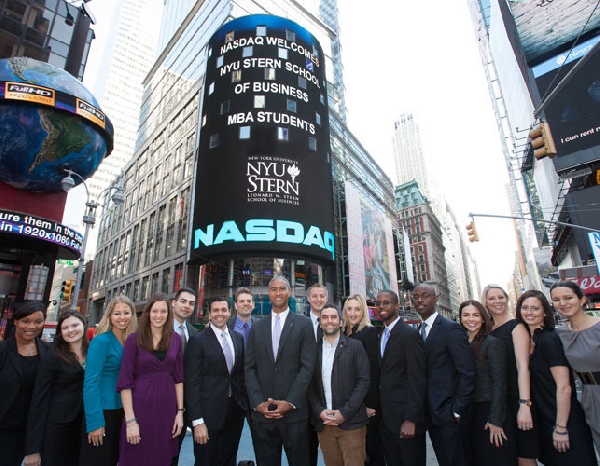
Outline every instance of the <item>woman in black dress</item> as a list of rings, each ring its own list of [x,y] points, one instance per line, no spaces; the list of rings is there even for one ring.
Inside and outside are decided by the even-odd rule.
[[[79,457],[83,416],[83,384],[85,360],[89,343],[86,330],[85,320],[79,312],[67,311],[60,315],[57,325],[54,349],[43,356],[39,366],[30,407],[27,431],[25,466],[78,466]]]
[[[378,426],[379,419],[377,415],[379,388],[379,346],[377,329],[370,322],[367,304],[363,296],[359,294],[353,294],[347,298],[343,308],[343,317],[345,325],[345,334],[351,338],[361,341],[369,359],[370,367],[371,384],[365,400],[366,409],[369,420],[367,427],[366,447],[367,459],[366,464],[372,466],[385,465],[381,447]]]
[[[528,326],[532,339],[532,349],[530,361],[532,400],[539,414],[539,427],[542,453],[540,459],[546,466],[588,466],[597,465],[590,429],[585,420],[585,416],[577,398],[572,372],[564,353],[562,344],[554,329],[554,319],[550,305],[543,293],[537,290],[529,290],[522,294],[517,303],[516,312],[518,321]]]
[[[29,301],[18,308],[13,315],[14,327],[13,332],[6,341],[0,342],[0,385],[1,389],[0,404],[0,445],[1,465],[6,466],[21,466],[25,455],[25,441],[29,408],[36,374],[40,358],[50,348],[38,338],[43,329],[46,312],[46,307],[41,301]]]
[[[527,328],[516,320],[509,312],[509,297],[505,290],[497,285],[489,285],[484,288],[481,301],[488,311],[493,323],[491,335],[503,342],[506,350],[507,364],[506,378],[507,382],[507,414],[505,428],[506,435],[510,438],[516,438],[517,450],[519,466],[537,466],[536,458],[540,456],[539,441],[539,433],[536,428],[531,407],[529,362],[530,348],[530,337]]]
[[[508,438],[504,428],[506,421],[507,404],[506,389],[506,351],[504,345],[501,341],[490,335],[492,324],[491,320],[484,306],[479,301],[466,301],[460,304],[459,311],[460,322],[467,332],[470,344],[473,350],[476,362],[477,378],[471,423],[471,432],[473,460],[474,466],[517,466],[516,437]]]

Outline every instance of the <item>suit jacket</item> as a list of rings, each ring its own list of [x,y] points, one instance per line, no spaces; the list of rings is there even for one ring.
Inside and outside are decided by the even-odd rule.
[[[433,425],[444,425],[454,420],[453,412],[463,417],[470,417],[476,382],[476,373],[474,356],[464,329],[457,323],[438,315],[433,324],[425,343],[428,373],[427,394],[429,413]]]
[[[0,343],[0,385],[2,393],[0,397],[0,425],[5,415],[12,406],[14,400],[21,388],[21,367],[15,338],[10,338]],[[36,337],[36,346],[40,357],[48,351],[51,347]]]
[[[84,368],[77,362],[68,363],[53,352],[47,352],[42,357],[37,374],[28,417],[28,426],[26,440],[26,455],[42,451],[42,447],[46,433],[58,424],[65,424],[76,421],[83,408],[83,390]]]
[[[345,420],[339,427],[345,430],[356,429],[368,423],[364,400],[369,388],[369,362],[365,350],[360,342],[350,339],[341,333],[334,355],[334,359],[331,376],[332,409],[339,410]],[[314,373],[309,398],[312,411],[316,419],[315,429],[319,432],[323,430],[324,423],[320,418],[321,412],[327,408],[325,394],[323,389],[322,366],[323,342],[317,345],[317,362]]]
[[[237,317],[237,315],[233,315],[228,319],[227,323],[227,326],[229,330],[234,331],[235,324]],[[251,316],[251,321],[253,326],[258,320],[256,317]]]
[[[228,371],[222,347],[213,329],[209,328],[190,337],[184,357],[184,372],[185,376],[184,391],[187,418],[190,422],[202,417],[209,430],[220,430],[226,423],[227,404],[229,399],[228,392],[231,386],[231,395],[237,402],[241,409],[245,411],[247,407],[245,393],[243,369],[244,365],[243,337],[235,332],[229,332],[233,342],[235,359],[231,374]]]
[[[389,431],[399,433],[402,423],[406,420],[413,422],[417,425],[417,433],[425,431],[425,401],[427,386],[427,372],[425,348],[420,334],[413,328],[405,324],[401,318],[394,326],[391,331],[382,357],[378,347],[378,353],[380,357],[379,398],[380,408],[379,412],[381,420]]]
[[[379,398],[380,358],[380,352],[379,339],[377,329],[373,326],[365,326],[359,333],[356,326],[348,337],[352,339],[355,339],[361,342],[368,357],[370,369],[370,387],[365,400],[366,407],[374,409],[378,409],[379,403]]]
[[[252,411],[252,420],[260,422],[295,422],[308,419],[309,413],[308,392],[316,362],[316,345],[312,323],[304,316],[295,314],[290,311],[283,326],[280,341],[277,358],[273,355],[271,330],[272,314],[262,318],[252,327],[248,340],[248,347],[246,352],[245,379],[251,409],[270,398],[289,401],[296,408],[286,413],[280,421],[268,420],[262,415],[256,411]]]
[[[83,397],[86,427],[88,433],[104,426],[105,422],[103,411],[122,408],[120,393],[116,392],[116,387],[120,371],[123,352],[123,347],[113,332],[109,331],[95,337],[90,343],[86,360],[86,366],[84,378]]]

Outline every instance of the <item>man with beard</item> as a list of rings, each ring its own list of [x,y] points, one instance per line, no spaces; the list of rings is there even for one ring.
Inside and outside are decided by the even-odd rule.
[[[342,320],[341,312],[333,303],[327,303],[320,313],[320,326],[324,336],[317,346],[317,362],[309,396],[312,411],[317,418],[316,428],[325,463],[329,465],[364,466],[366,457],[365,449],[367,416],[364,401],[370,384],[369,363],[365,350],[359,341],[350,339],[341,332]]]

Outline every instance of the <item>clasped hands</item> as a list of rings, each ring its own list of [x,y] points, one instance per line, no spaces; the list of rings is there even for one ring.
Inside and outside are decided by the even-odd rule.
[[[293,405],[289,402],[284,400],[276,400],[268,397],[268,400],[259,404],[255,407],[255,411],[263,414],[266,419],[281,419],[285,413],[294,409]]]

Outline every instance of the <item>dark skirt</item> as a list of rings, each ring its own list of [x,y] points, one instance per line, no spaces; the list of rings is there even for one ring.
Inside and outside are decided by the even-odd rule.
[[[471,423],[471,438],[473,443],[471,447],[473,462],[475,466],[517,466],[517,442],[515,429],[511,426],[509,422],[502,426],[505,434],[508,440],[505,440],[502,446],[498,447],[490,443],[490,431],[484,429],[488,419],[490,408],[490,402],[474,402]]]

